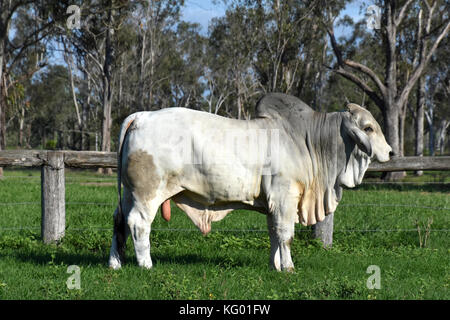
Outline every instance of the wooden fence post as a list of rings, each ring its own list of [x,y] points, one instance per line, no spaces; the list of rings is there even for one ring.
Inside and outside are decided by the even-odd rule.
[[[322,240],[324,248],[328,248],[332,247],[333,237],[334,214],[335,213],[330,213],[332,214],[327,215],[323,221],[321,222],[317,222],[313,227],[313,238],[318,239]]]
[[[56,151],[48,151],[41,169],[41,208],[42,212],[41,229],[41,233],[44,243],[53,243],[63,239],[65,232],[65,190],[64,167],[64,153]]]

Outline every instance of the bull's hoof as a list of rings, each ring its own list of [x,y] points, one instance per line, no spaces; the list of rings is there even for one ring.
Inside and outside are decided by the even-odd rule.
[[[272,262],[271,261],[270,266],[273,270],[280,271],[278,272],[282,271],[279,263],[277,264],[276,264]]]
[[[295,269],[292,265],[291,267],[283,268],[282,271],[285,272],[290,273],[294,273],[295,271]]]
[[[138,263],[141,268],[147,269],[151,269],[153,265],[152,266],[152,262],[151,260],[149,261],[145,261]]]
[[[276,265],[276,266],[272,264],[272,268],[277,271],[280,272],[294,273],[295,271],[295,270],[294,266],[285,267],[281,267],[278,265]]]
[[[121,264],[120,261],[114,258],[113,258],[109,260],[109,268],[116,270],[117,270],[121,268]]]

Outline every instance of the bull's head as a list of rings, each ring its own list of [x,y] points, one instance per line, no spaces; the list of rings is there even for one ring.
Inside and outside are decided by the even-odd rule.
[[[392,150],[391,146],[386,141],[380,126],[370,112],[356,104],[351,103],[347,105],[346,111],[350,114],[349,118],[345,117],[343,123],[346,131],[353,141],[356,143],[360,150],[367,154],[369,157],[374,158],[380,162],[384,162],[388,161]]]

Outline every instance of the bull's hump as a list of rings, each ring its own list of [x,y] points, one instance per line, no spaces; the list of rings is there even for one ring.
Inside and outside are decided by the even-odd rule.
[[[273,118],[279,116],[287,116],[293,112],[314,112],[314,110],[301,100],[299,98],[289,95],[281,93],[270,93],[262,97],[257,104],[256,109],[256,117],[261,118]]]

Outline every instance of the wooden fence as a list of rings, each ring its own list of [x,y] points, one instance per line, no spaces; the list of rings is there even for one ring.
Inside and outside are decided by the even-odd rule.
[[[64,171],[65,167],[74,168],[117,168],[117,154],[112,152],[78,151],[58,151],[36,150],[6,150],[0,152],[0,167],[41,167],[41,210],[42,214],[41,229],[42,238],[45,243],[50,243],[58,241],[64,237],[65,229],[65,184]],[[450,156],[443,156],[439,157],[402,157],[392,158],[389,162],[383,163],[373,162],[367,171],[406,171],[429,170],[450,170]]]

